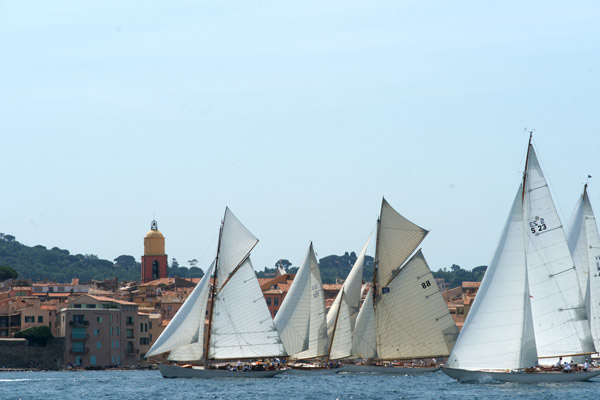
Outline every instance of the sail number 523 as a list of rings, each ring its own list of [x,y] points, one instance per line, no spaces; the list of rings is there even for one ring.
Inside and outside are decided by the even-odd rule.
[[[540,218],[540,219],[529,223],[530,227],[531,233],[542,232],[542,231],[547,229],[544,219],[545,218]]]

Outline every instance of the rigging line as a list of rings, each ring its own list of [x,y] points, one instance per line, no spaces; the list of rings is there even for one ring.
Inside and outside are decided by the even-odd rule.
[[[573,266],[565,270],[557,272],[558,273],[550,274],[549,277],[551,278],[557,276],[557,275],[565,273],[571,270],[575,270],[575,266]]]
[[[580,306],[578,307],[570,307],[560,308],[557,310],[561,311],[576,310],[581,309],[585,309],[585,306]]]

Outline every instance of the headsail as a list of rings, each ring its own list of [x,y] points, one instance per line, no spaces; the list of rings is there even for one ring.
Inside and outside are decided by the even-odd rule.
[[[197,285],[162,333],[157,339],[145,356],[148,357],[166,352],[171,350],[170,359],[186,361],[193,360],[199,360],[202,356],[203,351],[202,346],[204,331],[204,317],[206,310],[209,288],[209,282],[213,272],[214,262],[207,271],[201,281]],[[176,353],[177,349],[183,348],[185,345],[186,349],[182,349]]]
[[[334,321],[334,327],[328,335],[330,341],[328,359],[335,360],[345,358],[351,356],[352,352],[352,330],[350,316],[350,308],[346,300],[347,297],[344,294],[344,288],[341,291],[342,294]]]
[[[354,324],[360,308],[362,289],[362,281],[365,256],[371,238],[369,238],[357,258],[351,270],[343,284],[341,289],[334,300],[327,314],[327,322],[328,334],[330,335],[333,328],[340,303],[340,300],[343,293],[349,307],[351,327],[354,328]]]
[[[525,226],[526,261],[531,299],[531,303],[538,357],[545,358],[595,352],[589,325],[574,263],[567,244],[566,237],[547,184],[532,145],[530,143],[523,195],[523,211]]]
[[[377,357],[377,351],[375,317],[373,305],[373,291],[371,287],[367,294],[357,317],[353,333],[353,348],[352,352],[356,357],[368,359],[373,359]]]
[[[537,355],[529,299],[529,293],[525,263],[524,230],[522,210],[522,185],[518,190],[493,258],[488,267],[476,297],[455,345],[448,359],[448,367],[474,370],[483,369],[519,369],[537,365]]]

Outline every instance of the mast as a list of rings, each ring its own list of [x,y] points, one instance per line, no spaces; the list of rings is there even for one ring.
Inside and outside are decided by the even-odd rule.
[[[211,301],[209,315],[208,327],[207,332],[205,352],[205,366],[208,365],[211,330],[212,323],[213,317],[214,305],[214,301],[216,296],[217,278],[218,263],[219,259],[219,255],[221,244],[222,235],[224,226],[224,219],[223,219],[220,226],[218,244],[215,262],[215,266],[213,276],[213,284],[210,288],[211,291],[209,295]],[[210,281],[208,283],[210,286]]]
[[[529,156],[532,143],[532,137],[533,131],[530,131],[530,134],[528,147],[526,159],[525,166],[523,174],[523,179],[522,198],[522,202],[524,202],[525,192],[526,188],[527,168],[528,168]]]
[[[381,215],[383,212],[383,204],[384,197],[382,201],[382,206],[381,210],[380,215],[377,220],[376,247],[375,251],[374,264],[373,280],[372,284],[373,290],[373,308],[376,309],[377,289],[377,279],[378,259],[379,245],[381,225]]]
[[[326,360],[329,361],[330,359],[330,355],[334,340],[338,321],[339,319],[339,314],[341,309],[344,293],[344,291],[342,287],[342,292],[340,297],[340,301],[338,305],[338,309],[336,315],[335,323],[333,329],[331,338],[329,346]]]

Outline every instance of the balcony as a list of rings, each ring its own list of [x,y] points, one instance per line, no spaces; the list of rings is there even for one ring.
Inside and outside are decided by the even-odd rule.
[[[72,349],[71,347],[70,352],[72,354],[85,354],[89,352],[89,348],[79,349]]]
[[[69,325],[72,326],[87,326],[89,325],[89,321],[85,320],[71,320],[73,321],[69,321]]]
[[[71,334],[70,337],[71,340],[76,341],[83,341],[89,339],[89,334],[83,334],[85,335],[77,334]]]

